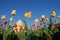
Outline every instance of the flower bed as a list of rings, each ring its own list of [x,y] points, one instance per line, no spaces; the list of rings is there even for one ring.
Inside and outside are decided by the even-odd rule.
[[[36,18],[34,21],[34,25],[33,23],[30,27],[27,26],[27,22],[25,20],[21,21],[20,19],[17,23],[16,22],[14,26],[11,26],[11,22],[12,23],[14,18],[12,17],[11,17],[9,21],[5,21],[6,17],[4,14],[1,18],[4,22],[0,23],[0,40],[50,40],[54,39],[55,35],[54,37],[55,33],[60,32],[60,28],[59,30],[60,26],[60,22],[58,21],[59,22],[55,22],[58,20],[52,20],[55,15],[56,17],[56,15],[55,11],[52,11],[52,15],[51,13],[50,18],[48,22],[48,18],[45,17],[45,15],[41,15],[43,16],[40,18],[40,24],[38,24],[38,21],[39,19]],[[28,12],[23,15],[27,18],[30,18],[32,16],[32,12]],[[12,16],[15,16],[16,14],[16,10],[14,10],[10,13],[12,13]],[[60,18],[60,16],[57,17]],[[43,25],[44,28],[42,28]],[[53,23],[53,21],[54,21],[54,22]],[[57,37],[58,37],[58,36],[57,35]]]

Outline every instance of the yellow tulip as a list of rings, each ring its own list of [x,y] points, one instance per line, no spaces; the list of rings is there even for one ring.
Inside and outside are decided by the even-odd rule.
[[[52,11],[51,15],[52,17],[56,16],[56,15],[55,11]]]
[[[6,16],[4,15],[0,17],[2,18],[0,19],[5,20],[6,18]]]
[[[32,16],[32,12],[27,12],[23,15],[27,18],[30,18]]]
[[[34,22],[37,23],[38,21],[38,19],[35,19]]]
[[[10,21],[12,22],[14,20],[11,16]]]
[[[41,15],[43,16],[40,18],[45,19],[45,15]]]
[[[11,14],[14,15],[16,15],[16,10],[12,10]]]
[[[60,16],[56,16],[59,18],[60,18]]]

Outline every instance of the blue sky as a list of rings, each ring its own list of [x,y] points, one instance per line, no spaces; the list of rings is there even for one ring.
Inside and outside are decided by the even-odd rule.
[[[51,11],[54,11],[52,10],[56,11],[56,14],[59,15],[60,15],[60,0],[0,0],[0,16],[1,17],[1,15],[6,15],[6,20],[10,20],[8,19],[12,16],[11,13],[12,10],[16,10],[17,12],[16,16],[14,16],[14,20],[12,24],[13,26],[19,19],[24,20],[22,19],[26,20],[29,26],[34,23],[34,19],[36,18],[40,19],[42,14],[43,15],[44,15],[49,18],[51,13]],[[24,13],[29,11],[32,11],[32,17],[28,19],[24,17]],[[2,21],[1,18],[0,18],[0,21]],[[58,18],[53,18],[56,19]]]

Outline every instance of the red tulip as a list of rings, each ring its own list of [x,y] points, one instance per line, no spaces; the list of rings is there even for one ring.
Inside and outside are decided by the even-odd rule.
[[[36,28],[36,24],[33,24],[32,27]]]
[[[14,27],[17,27],[17,24],[14,24]]]
[[[2,23],[6,25],[7,23],[7,22],[6,20],[5,22]]]
[[[20,32],[22,30],[22,26],[20,26]]]

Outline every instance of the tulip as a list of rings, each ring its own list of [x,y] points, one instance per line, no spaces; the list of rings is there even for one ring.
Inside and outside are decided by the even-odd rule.
[[[38,25],[38,30],[40,30],[40,25]]]
[[[42,15],[41,19],[42,18],[43,21],[45,19],[45,15]]]
[[[17,27],[17,24],[14,24],[14,27]]]
[[[60,21],[58,24],[58,27],[60,27]]]
[[[52,17],[56,16],[56,15],[55,11],[52,11],[51,15]]]
[[[6,16],[4,15],[0,17],[2,18],[0,19],[5,20],[6,18]]]
[[[5,22],[2,23],[6,25],[7,23],[7,22],[6,20]]]
[[[33,24],[32,27],[36,28],[36,24]]]
[[[35,19],[34,22],[37,23],[38,23],[38,19]]]
[[[0,24],[1,27],[3,25],[1,24]]]
[[[46,18],[46,21],[48,21],[48,18]]]
[[[14,27],[13,29],[17,35],[19,32],[19,27]]]
[[[16,15],[16,10],[12,10],[11,14],[14,15]]]
[[[20,26],[20,32],[22,30],[22,26]]]
[[[57,16],[57,18],[60,18],[60,16]]]
[[[32,12],[28,12],[23,15],[27,18],[30,18],[32,16]]]
[[[11,23],[13,20],[12,16],[10,19]]]
[[[43,21],[41,17],[40,20],[41,23]]]
[[[58,27],[58,24],[55,24],[51,27],[56,28]]]

